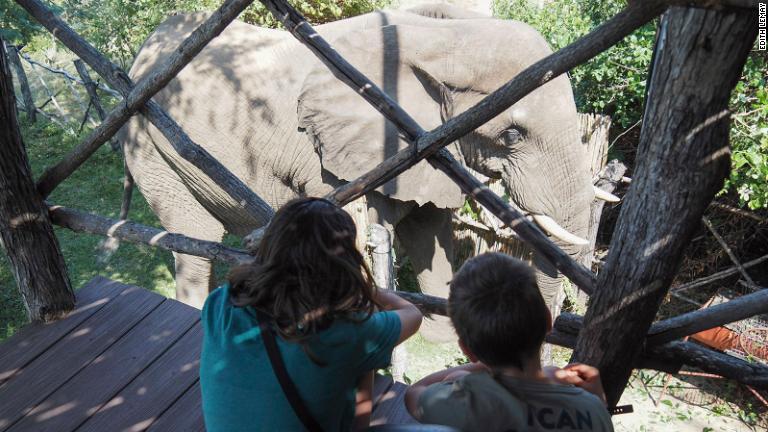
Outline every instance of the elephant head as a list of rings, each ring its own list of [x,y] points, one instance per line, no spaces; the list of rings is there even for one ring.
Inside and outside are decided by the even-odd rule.
[[[435,26],[391,25],[349,33],[333,41],[334,47],[352,64],[359,68],[410,113],[424,129],[429,130],[469,108],[531,64],[552,52],[536,30],[519,22],[488,19],[468,20],[433,20]],[[568,77],[561,76],[544,85],[481,127],[447,148],[452,154],[480,173],[503,182],[512,204],[533,217],[546,231],[558,237],[557,244],[575,257],[584,250],[582,239],[587,235],[590,204],[594,197],[585,149],[577,131],[577,113]],[[352,180],[407,145],[387,121],[354,91],[334,78],[321,63],[316,63],[305,79],[298,101],[299,124],[312,138],[324,170],[341,180]],[[379,188],[379,192],[396,199],[447,208],[459,208],[465,201],[458,186],[423,160],[416,166]],[[535,264],[540,268],[539,281],[547,304],[558,303],[559,283],[556,271],[542,259],[534,257]]]

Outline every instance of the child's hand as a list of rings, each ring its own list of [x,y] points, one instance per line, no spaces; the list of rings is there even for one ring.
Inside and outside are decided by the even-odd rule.
[[[564,384],[570,384],[581,388],[597,396],[605,402],[606,400],[599,372],[597,368],[587,365],[578,363],[568,365],[561,369],[555,368],[549,369],[545,372],[551,379]]]

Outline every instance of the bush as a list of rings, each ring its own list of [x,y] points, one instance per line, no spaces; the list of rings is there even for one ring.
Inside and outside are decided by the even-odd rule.
[[[640,28],[613,47],[588,62],[573,69],[570,74],[579,111],[604,113],[613,116],[614,128],[625,129],[641,121],[647,76],[653,51],[656,21]],[[734,117],[731,130],[732,160],[732,171],[721,193],[736,192],[741,204],[753,209],[768,209],[768,93],[766,89],[768,62],[765,54],[754,50],[748,60],[741,80],[733,92],[731,106]],[[494,0],[494,13],[498,17],[523,21],[540,31],[555,51],[573,42],[611,17],[625,6],[626,0],[553,0],[539,8],[527,0]]]
[[[166,17],[175,12],[211,11],[220,6],[223,0],[81,0],[79,1],[66,1],[64,8],[65,19],[75,26],[77,30],[102,52],[109,55],[122,66],[127,68],[136,54],[141,44]],[[290,2],[313,24],[319,24],[365,13],[390,4],[389,0],[302,0]],[[240,19],[251,24],[270,27],[277,27],[278,23],[260,2],[255,2],[241,14]]]

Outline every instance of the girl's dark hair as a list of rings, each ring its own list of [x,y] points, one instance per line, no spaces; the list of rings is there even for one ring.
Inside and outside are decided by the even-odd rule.
[[[356,228],[353,220],[345,211],[327,200],[318,198],[300,198],[289,202],[276,212],[265,232],[257,252],[255,264],[234,268],[229,275],[231,301],[237,306],[256,308],[274,319],[276,329],[284,339],[299,342],[328,327],[336,319],[341,317],[357,321],[366,319],[373,313],[375,304],[371,274],[355,244]]]

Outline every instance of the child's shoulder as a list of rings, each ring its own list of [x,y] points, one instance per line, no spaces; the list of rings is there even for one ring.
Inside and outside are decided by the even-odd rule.
[[[208,294],[203,306],[203,311],[217,306],[229,304],[229,294],[230,286],[229,282],[226,282]]]
[[[201,313],[201,318],[204,326],[212,326],[213,324],[228,316],[233,306],[229,298],[230,296],[230,284],[227,282],[214,290],[209,294],[204,303]]]

